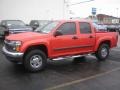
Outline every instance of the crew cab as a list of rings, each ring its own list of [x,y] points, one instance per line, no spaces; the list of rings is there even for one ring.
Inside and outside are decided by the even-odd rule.
[[[12,62],[22,62],[25,68],[30,71],[33,72],[39,71],[45,68],[48,59],[49,60],[53,60],[62,57],[70,57],[74,56],[83,55],[89,54],[94,55],[99,59],[97,60],[105,60],[109,55],[109,49],[117,46],[118,36],[119,35],[115,32],[97,32],[96,28],[93,26],[91,22],[84,20],[61,20],[59,21],[53,21],[46,25],[46,26],[36,30],[35,32],[29,32],[18,34],[14,34],[7,37],[6,36],[5,43],[5,44],[3,48],[3,52],[7,59]]]

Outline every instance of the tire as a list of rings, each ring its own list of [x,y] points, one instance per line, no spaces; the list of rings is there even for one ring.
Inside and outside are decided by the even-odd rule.
[[[110,48],[108,44],[101,44],[98,49],[96,53],[95,54],[98,60],[101,61],[106,60],[109,55],[109,50]]]
[[[24,59],[24,62],[23,62],[25,69],[31,72],[36,72],[44,69],[46,65],[47,61],[47,57],[45,53],[43,51],[39,50],[32,50],[28,53],[27,53]]]

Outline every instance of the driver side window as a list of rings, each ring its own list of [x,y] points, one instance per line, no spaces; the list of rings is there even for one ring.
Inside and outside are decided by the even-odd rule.
[[[76,34],[76,24],[73,22],[68,22],[63,24],[57,29],[60,30],[61,34],[64,35],[71,35]]]

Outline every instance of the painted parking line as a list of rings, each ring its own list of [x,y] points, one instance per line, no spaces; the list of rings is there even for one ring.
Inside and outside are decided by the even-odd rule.
[[[120,63],[119,61],[114,61],[116,60],[109,59],[110,62],[116,63]]]
[[[120,52],[120,49],[113,49],[110,51],[114,50],[112,51],[116,51]]]
[[[85,81],[99,77],[103,76],[110,73],[120,70],[120,67],[113,69],[109,71],[102,73],[92,76],[85,78],[77,80],[72,81],[58,85],[48,88],[44,89],[45,90],[56,90],[60,88],[61,88],[75,84],[77,84]]]

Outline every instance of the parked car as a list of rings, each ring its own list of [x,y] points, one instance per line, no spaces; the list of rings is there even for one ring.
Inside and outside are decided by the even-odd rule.
[[[23,21],[19,20],[2,20],[0,23],[0,37],[5,37],[6,35],[19,33],[24,32],[26,32],[33,31],[31,27],[30,26],[26,26],[26,25]]]
[[[101,24],[93,23],[93,26],[97,29],[95,30],[102,31],[107,31],[107,26],[103,24]]]
[[[95,32],[96,30],[92,24],[92,23],[87,21],[73,20],[62,20],[58,21],[53,21],[46,25],[45,27],[41,28],[35,32],[30,32],[7,36],[5,40],[5,44],[3,48],[3,52],[6,57],[9,61],[16,62],[22,62],[26,69],[32,72],[35,72],[44,69],[47,64],[46,64],[48,59],[53,60],[58,59],[56,58],[62,57],[64,58],[69,56],[70,57],[79,55],[83,55],[90,54],[95,55],[98,59],[99,60],[105,60],[109,55],[110,48],[116,47],[117,46],[118,36],[117,32]]]
[[[120,25],[118,25],[118,30],[120,36]]]
[[[41,27],[45,25],[51,21],[45,20],[31,20],[30,24],[29,24],[33,29],[34,30],[38,28],[39,27]]]
[[[119,26],[117,25],[108,25],[107,28],[108,31],[111,32],[119,32]]]

